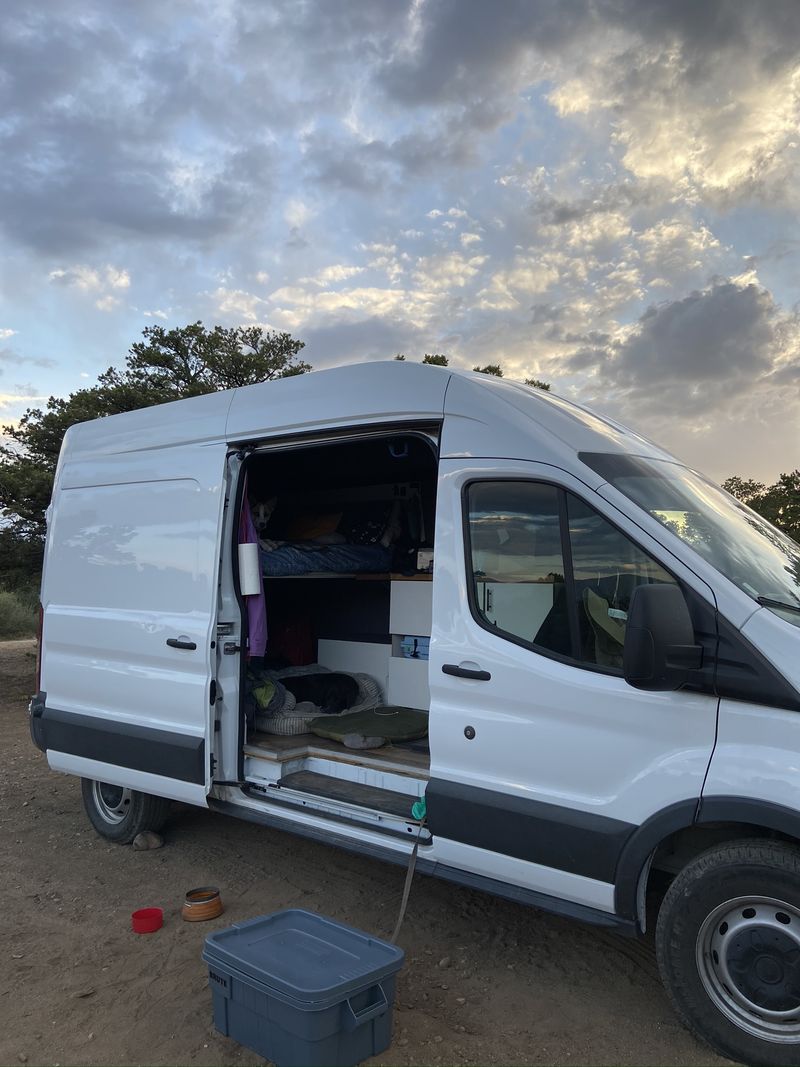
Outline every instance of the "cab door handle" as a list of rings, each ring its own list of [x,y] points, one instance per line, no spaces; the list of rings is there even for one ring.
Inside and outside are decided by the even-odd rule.
[[[186,650],[196,650],[197,646],[195,642],[181,636],[180,638],[167,638],[166,643],[169,647]]]
[[[464,667],[456,664],[444,664],[442,667],[442,672],[448,675],[476,680],[485,681],[491,680],[491,676],[490,672],[480,669]]]

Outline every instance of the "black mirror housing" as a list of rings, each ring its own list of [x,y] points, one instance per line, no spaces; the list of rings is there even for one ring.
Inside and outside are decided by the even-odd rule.
[[[685,598],[680,588],[671,584],[650,584],[637,586],[632,595],[628,613],[623,653],[623,669],[625,680],[635,688],[651,691],[675,691],[688,681],[689,671],[702,667],[702,647],[696,643],[694,629]]]

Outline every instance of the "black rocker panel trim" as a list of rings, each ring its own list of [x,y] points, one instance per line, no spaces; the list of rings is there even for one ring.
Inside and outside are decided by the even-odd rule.
[[[415,870],[421,874],[435,877],[581,922],[611,929],[625,936],[636,937],[636,923],[610,913],[514,885],[471,873],[419,857]],[[337,836],[340,826],[332,832],[317,825],[289,824],[280,815],[266,810],[262,812],[238,804],[209,798],[209,807],[213,810],[310,839],[331,847],[400,865],[407,865],[407,853]]]
[[[704,797],[701,802],[698,819],[700,824],[717,823],[739,823],[750,824],[784,834],[800,841],[800,811],[770,802],[752,798],[724,795]]]
[[[39,705],[32,715],[32,730],[38,747],[186,782],[205,784],[205,738],[183,735],[170,731],[54,709]]]
[[[600,881],[614,883],[618,859],[626,842],[637,827],[626,822],[557,805],[515,797],[507,794],[433,778],[426,788],[427,823],[433,835]]]

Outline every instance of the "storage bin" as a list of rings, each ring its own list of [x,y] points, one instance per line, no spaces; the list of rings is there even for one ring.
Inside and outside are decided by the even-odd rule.
[[[358,930],[306,911],[288,910],[242,922],[207,937],[202,957],[208,966],[216,1029],[281,1067],[350,1067],[388,1048],[390,1043],[396,975],[403,963],[403,950]]]

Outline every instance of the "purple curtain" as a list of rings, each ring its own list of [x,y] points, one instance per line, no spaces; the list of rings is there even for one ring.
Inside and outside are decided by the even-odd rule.
[[[259,657],[264,655],[267,641],[267,631],[266,608],[263,581],[263,575],[260,575],[260,593],[246,597],[247,604],[249,641],[248,646],[248,657]],[[245,479],[239,533],[239,544],[258,543],[257,533],[253,521],[248,499],[247,482]]]

